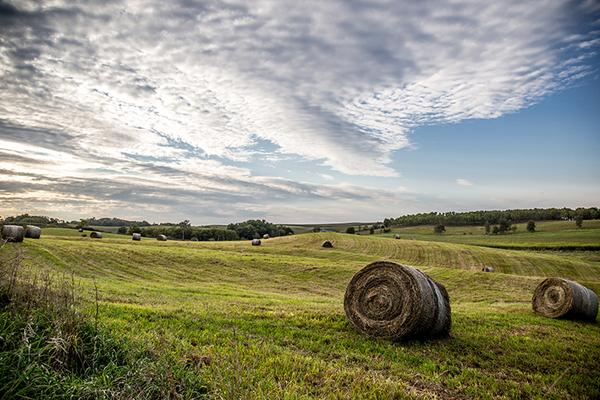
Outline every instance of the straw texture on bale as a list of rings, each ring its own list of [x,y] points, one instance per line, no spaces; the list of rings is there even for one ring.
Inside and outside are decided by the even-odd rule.
[[[139,233],[133,233],[132,236],[132,240],[136,241],[140,241],[141,239],[141,234]]]
[[[252,242],[252,246],[260,246],[261,244],[261,240],[259,239],[253,239]]]
[[[25,229],[25,238],[38,239],[41,237],[41,228],[36,226],[31,225],[27,225]]]
[[[482,268],[482,271],[485,272],[495,272],[495,269],[492,267],[486,266]]]
[[[378,261],[368,265],[354,275],[347,287],[344,299],[344,307],[347,317],[358,330],[372,337],[393,340],[405,338],[427,338],[448,335],[451,325],[451,317],[449,297],[445,288],[417,269],[385,261]]]
[[[3,225],[1,233],[2,239],[11,242],[23,242],[25,232],[22,226],[14,225]]]
[[[167,237],[165,235],[161,234],[157,236],[157,240],[160,241],[167,241]]]
[[[578,319],[592,321],[596,320],[598,309],[598,296],[591,290],[576,282],[561,278],[547,278],[536,287],[532,301],[533,310],[537,313],[550,318],[555,318]]]
[[[322,243],[322,247],[327,248],[333,248],[333,245],[331,241],[327,240]]]
[[[94,238],[101,239],[102,237],[102,233],[97,231],[94,231],[90,233],[90,238]]]

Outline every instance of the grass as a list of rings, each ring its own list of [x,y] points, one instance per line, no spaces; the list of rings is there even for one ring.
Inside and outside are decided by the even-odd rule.
[[[100,291],[100,320],[107,330],[145,348],[170,348],[169,353],[181,363],[193,365],[214,399],[262,398],[303,399],[320,398],[387,399],[418,398],[596,398],[600,396],[600,324],[546,319],[531,312],[531,298],[534,287],[546,276],[564,276],[573,278],[600,292],[600,258],[597,252],[573,252],[508,250],[462,244],[328,233],[308,234],[265,240],[261,247],[253,247],[247,242],[159,242],[152,240],[137,242],[117,235],[99,240],[64,235],[62,230],[45,229],[42,239],[9,246],[25,250],[27,266],[73,275],[85,290],[91,290],[95,281]],[[425,342],[416,341],[393,343],[369,339],[354,330],[345,319],[342,301],[346,283],[366,262],[384,258],[417,266],[447,287],[452,303],[453,326],[450,339]],[[479,273],[482,265],[492,266],[501,273]],[[334,241],[333,250],[319,247],[325,238]],[[84,307],[84,311],[93,315],[93,307]]]
[[[0,399],[28,399],[32,398],[55,399],[164,399],[168,398],[187,399],[205,397],[206,388],[194,370],[172,356],[136,346],[126,339],[115,335],[99,324],[98,316],[82,315],[78,309],[79,294],[73,281],[63,279],[55,279],[49,274],[37,275],[35,271],[22,269],[20,248],[16,247],[1,254],[0,265]]]

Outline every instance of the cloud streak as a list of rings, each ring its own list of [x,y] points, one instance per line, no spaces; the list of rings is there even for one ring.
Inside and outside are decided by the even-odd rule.
[[[100,196],[85,181],[116,190],[106,190],[112,200],[127,191],[129,200],[150,205],[168,199],[206,197],[206,208],[227,202],[249,203],[293,196],[322,202],[323,198],[367,200],[358,188],[304,183],[255,174],[253,163],[300,159],[346,175],[397,177],[399,173],[390,166],[393,153],[410,145],[410,131],[420,126],[479,118],[495,118],[527,107],[594,72],[588,61],[598,47],[598,30],[578,28],[594,11],[594,3],[519,1],[483,4],[477,1],[432,2],[362,1],[295,2],[246,1],[137,1],[82,2],[57,1],[0,1],[0,165],[13,176],[31,174],[53,180],[44,189],[40,181],[22,186],[20,192],[51,191],[67,203],[73,193],[90,193],[93,198]],[[264,143],[273,148],[267,154],[260,148]]]

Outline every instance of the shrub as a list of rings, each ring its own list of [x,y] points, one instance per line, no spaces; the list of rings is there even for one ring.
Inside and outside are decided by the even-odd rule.
[[[536,231],[536,225],[534,221],[533,220],[529,220],[531,221],[528,221],[526,229],[527,229],[527,231],[532,233]]]

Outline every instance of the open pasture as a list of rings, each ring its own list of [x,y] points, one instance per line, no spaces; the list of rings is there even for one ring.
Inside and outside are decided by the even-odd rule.
[[[460,244],[329,233],[308,234],[264,240],[262,246],[252,247],[249,242],[189,242],[145,240],[132,243],[130,236],[108,235],[100,240],[70,236],[63,230],[46,229],[41,240],[8,246],[5,255],[21,246],[25,253],[27,267],[72,275],[92,299],[96,283],[100,297],[100,320],[103,325],[151,348],[177,355],[204,379],[212,397],[227,399],[252,398],[308,399],[313,398],[393,399],[402,398],[597,398],[600,394],[600,324],[547,319],[531,312],[531,298],[534,288],[546,276],[570,277],[600,292],[600,263],[597,258],[571,257],[569,253],[507,250]],[[345,288],[352,275],[370,261],[385,259],[416,266],[447,287],[451,300],[453,325],[450,338],[424,342],[414,341],[395,343],[370,339],[355,331],[345,317],[342,302]],[[326,238],[334,242],[332,250],[319,247]],[[479,272],[483,265],[495,267],[496,273]]]

